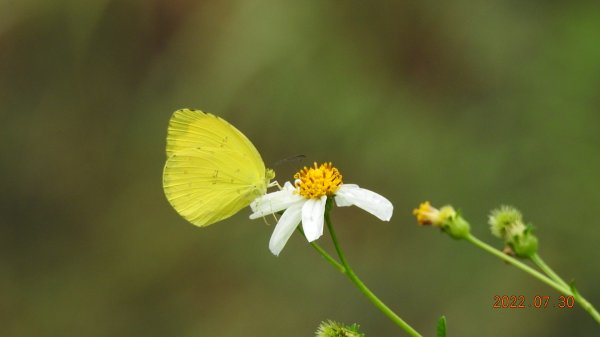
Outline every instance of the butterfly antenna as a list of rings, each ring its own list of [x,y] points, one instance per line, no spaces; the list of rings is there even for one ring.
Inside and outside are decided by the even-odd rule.
[[[306,157],[306,155],[302,154],[298,154],[300,155],[294,155],[277,161],[274,165],[276,167],[281,165],[285,163],[289,163],[303,161]]]

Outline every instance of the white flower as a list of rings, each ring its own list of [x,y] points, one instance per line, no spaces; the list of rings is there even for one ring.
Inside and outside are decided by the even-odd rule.
[[[281,190],[267,194],[256,199],[250,205],[253,212],[249,218],[254,219],[285,210],[279,220],[270,239],[269,248],[275,256],[279,254],[298,225],[302,221],[302,228],[307,239],[310,243],[323,235],[325,206],[328,196],[334,197],[336,204],[341,207],[355,205],[385,221],[389,221],[393,212],[393,206],[390,201],[378,194],[353,184],[343,184],[341,175],[330,163],[322,164],[319,168],[315,162],[314,168],[305,168],[293,176],[297,179],[294,187],[290,182],[286,182]]]

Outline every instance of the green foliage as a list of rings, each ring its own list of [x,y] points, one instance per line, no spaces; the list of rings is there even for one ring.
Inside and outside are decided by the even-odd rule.
[[[446,320],[445,316],[441,316],[438,321],[437,326],[437,337],[446,337]]]

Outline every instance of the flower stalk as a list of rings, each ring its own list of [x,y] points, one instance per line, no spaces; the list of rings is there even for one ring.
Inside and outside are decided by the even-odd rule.
[[[431,225],[439,228],[455,239],[463,239],[481,249],[520,269],[564,295],[573,297],[577,303],[600,324],[600,313],[577,291],[573,285],[566,282],[544,262],[537,252],[538,248],[538,240],[533,231],[533,226],[524,224],[521,212],[510,206],[503,206],[492,211],[489,218],[490,229],[493,235],[503,240],[505,245],[505,251],[501,251],[480,240],[470,233],[468,223],[450,206],[445,206],[440,209],[432,207],[429,202],[425,202],[412,212],[420,225]],[[539,267],[542,272],[534,269],[511,255],[530,260]]]
[[[570,289],[571,287],[543,261],[541,257],[536,253],[529,258],[532,260],[533,264],[534,263],[547,275],[553,280],[558,283],[562,285],[562,286]]]
[[[584,298],[573,286],[568,284],[556,273],[548,266],[540,256],[537,253],[530,257],[530,258],[540,269],[556,282],[561,284],[565,287],[570,290],[570,295],[574,297],[577,304],[578,304],[596,320],[600,325],[600,313],[595,309],[593,305]]]
[[[575,298],[575,302],[581,306],[596,322],[600,324],[600,314],[591,303],[586,300],[578,291],[568,284],[545,263],[537,253],[529,258],[548,276],[546,276],[518,260],[491,246],[470,234],[466,239],[469,242],[473,244],[477,247],[493,255],[518,268],[551,287],[566,296],[572,296]]]
[[[501,251],[480,240],[470,233],[465,239],[477,247],[495,256],[525,272],[563,294],[572,295],[568,286],[564,286],[554,281],[548,277],[539,272],[513,257],[508,255]]]
[[[327,260],[333,265],[337,267],[341,265],[342,268],[338,268],[343,274],[347,276],[354,285],[381,311],[391,320],[397,325],[413,337],[422,337],[422,335],[400,317],[381,300],[367,287],[349,265],[346,259],[343,251],[340,245],[330,217],[331,203],[333,202],[329,199],[326,206],[325,215],[325,222],[330,233],[333,244],[340,260],[340,264],[330,261],[333,259],[319,246],[314,242],[310,244]]]

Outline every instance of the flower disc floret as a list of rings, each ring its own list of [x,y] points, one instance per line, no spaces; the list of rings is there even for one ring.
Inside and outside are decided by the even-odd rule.
[[[314,163],[314,167],[305,167],[294,175],[295,180],[295,185],[298,189],[298,193],[305,198],[310,199],[317,199],[323,196],[333,197],[343,183],[341,175],[337,168],[334,167],[331,162],[321,164],[319,167],[315,161]]]
[[[516,208],[509,206],[503,206],[492,211],[489,217],[489,222],[492,234],[504,240],[505,244],[510,247],[515,254],[520,257],[529,257],[536,253],[538,246],[538,239],[533,233],[533,226],[524,224],[522,214]]]
[[[521,212],[513,207],[504,205],[499,208],[492,211],[489,217],[489,223],[492,234],[500,238],[506,238],[507,236],[512,236],[522,233],[525,228],[522,218]]]
[[[470,225],[453,207],[448,205],[438,209],[434,207],[427,201],[420,204],[418,208],[413,210],[413,214],[416,216],[417,220],[420,225],[431,225],[439,228],[443,231],[446,232],[455,239],[465,239],[470,233]]]
[[[420,225],[431,225],[439,227],[443,226],[449,219],[456,216],[456,211],[450,206],[445,206],[440,209],[433,207],[428,201],[424,201],[426,202],[421,203],[418,208],[413,210],[413,215],[416,215],[417,221]]]

